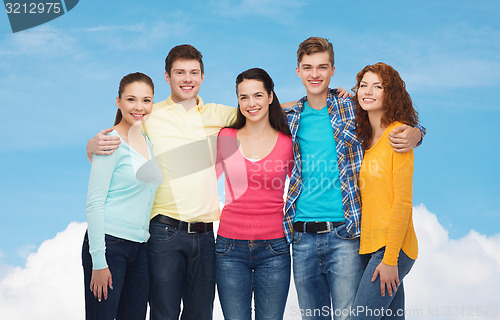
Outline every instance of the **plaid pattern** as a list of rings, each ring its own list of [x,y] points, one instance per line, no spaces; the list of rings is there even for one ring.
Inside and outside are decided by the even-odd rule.
[[[346,224],[346,229],[352,238],[359,237],[360,233],[361,205],[360,193],[357,184],[358,176],[364,153],[361,142],[357,139],[355,131],[355,108],[352,99],[343,99],[336,96],[336,89],[330,89],[327,98],[327,106],[335,139],[337,153],[343,205]],[[295,161],[291,176],[290,181],[285,208],[285,215],[283,223],[285,234],[288,241],[292,242],[293,225],[296,208],[295,202],[299,195],[302,187],[301,170],[302,166],[300,148],[297,139],[297,135],[300,119],[300,114],[308,97],[302,97],[297,104],[284,110],[285,115],[292,134],[293,148]]]

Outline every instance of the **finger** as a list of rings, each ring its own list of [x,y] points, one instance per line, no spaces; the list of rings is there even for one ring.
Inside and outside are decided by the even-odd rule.
[[[409,128],[409,126],[405,124],[402,125],[397,127],[392,130],[392,132],[400,132],[405,130]]]
[[[392,297],[392,283],[394,282],[390,281],[392,282],[387,283],[387,291],[389,296]]]
[[[391,283],[392,287],[392,292],[394,292],[394,294],[397,290],[397,288],[398,286],[396,281],[392,281]]]
[[[97,297],[99,302],[101,302],[102,296],[102,287],[100,286],[98,286],[97,291]]]
[[[98,155],[108,155],[112,154],[115,150],[104,150],[102,151],[96,151],[95,154]]]
[[[381,282],[383,281],[379,282],[382,284],[380,286],[381,292],[382,297],[385,297],[385,282]]]
[[[404,153],[408,152],[412,150],[411,148],[393,148],[394,151],[398,153]]]
[[[389,135],[389,139],[391,142],[400,143],[406,141],[404,140],[408,140],[408,138],[405,134],[401,133],[390,133]]]
[[[106,285],[107,286],[103,286],[103,296],[105,300],[107,300],[108,294],[108,289],[107,291],[108,286]]]
[[[105,136],[106,138],[101,139],[97,142],[97,146],[110,146],[119,145],[121,142],[119,138],[117,137],[113,137],[113,139],[108,139],[109,136]]]
[[[113,284],[112,277],[110,274],[109,282],[109,286],[112,291],[113,289]]]
[[[400,283],[400,281],[398,277],[397,277],[395,281],[397,286],[399,287]]]
[[[378,269],[375,269],[375,273],[374,271],[371,281],[373,282],[378,278],[376,277],[380,274],[379,273]]]
[[[114,129],[114,127],[111,127],[100,131],[99,134],[103,134],[104,135],[113,131]]]

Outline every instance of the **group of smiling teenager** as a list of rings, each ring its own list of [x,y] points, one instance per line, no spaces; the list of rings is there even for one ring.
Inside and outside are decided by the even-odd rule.
[[[145,319],[149,301],[151,319],[212,319],[216,285],[225,319],[252,319],[252,295],[255,319],[283,319],[292,269],[302,319],[404,319],[404,294],[402,281],[417,257],[417,242],[412,222],[412,193],[413,149],[422,139],[425,129],[418,124],[417,114],[400,76],[390,65],[379,63],[365,67],[357,76],[354,100],[342,89],[329,89],[329,82],[335,71],[332,44],[323,38],[311,37],[301,43],[297,52],[297,75],[301,78],[307,94],[298,101],[280,105],[271,76],[260,68],[247,69],[236,77],[237,108],[205,102],[197,95],[205,76],[201,53],[191,45],[180,45],[171,49],[165,60],[165,78],[172,92],[166,100],[153,104],[154,86],[150,78],[142,73],[129,74],[121,80],[116,103],[118,108],[115,126],[102,131],[88,142],[87,153],[92,163],[87,204],[88,231],[85,236],[82,253],[85,284],[86,319]],[[225,177],[225,206],[220,214],[216,181],[223,173]],[[221,218],[215,242],[213,223]],[[285,202],[284,194],[287,176],[290,180]]]

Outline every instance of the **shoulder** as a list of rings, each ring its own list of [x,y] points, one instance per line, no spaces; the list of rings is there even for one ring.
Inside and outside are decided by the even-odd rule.
[[[218,135],[221,136],[232,136],[236,135],[237,130],[232,128],[228,128],[226,127],[221,129]]]

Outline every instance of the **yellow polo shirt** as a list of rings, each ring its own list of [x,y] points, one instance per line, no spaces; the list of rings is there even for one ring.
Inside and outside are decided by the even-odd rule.
[[[212,103],[204,104],[202,100],[198,95],[197,100],[197,106],[186,112],[185,108],[180,104],[175,103],[169,96],[166,100],[154,104],[151,115],[145,123],[144,130],[153,144],[153,148],[156,160],[163,173],[163,180],[156,194],[151,215],[151,219],[159,214],[187,222],[210,222],[217,221],[220,216],[220,210],[217,191],[217,181],[215,169],[215,156],[217,135],[221,128],[230,125],[236,118],[236,108]]]

